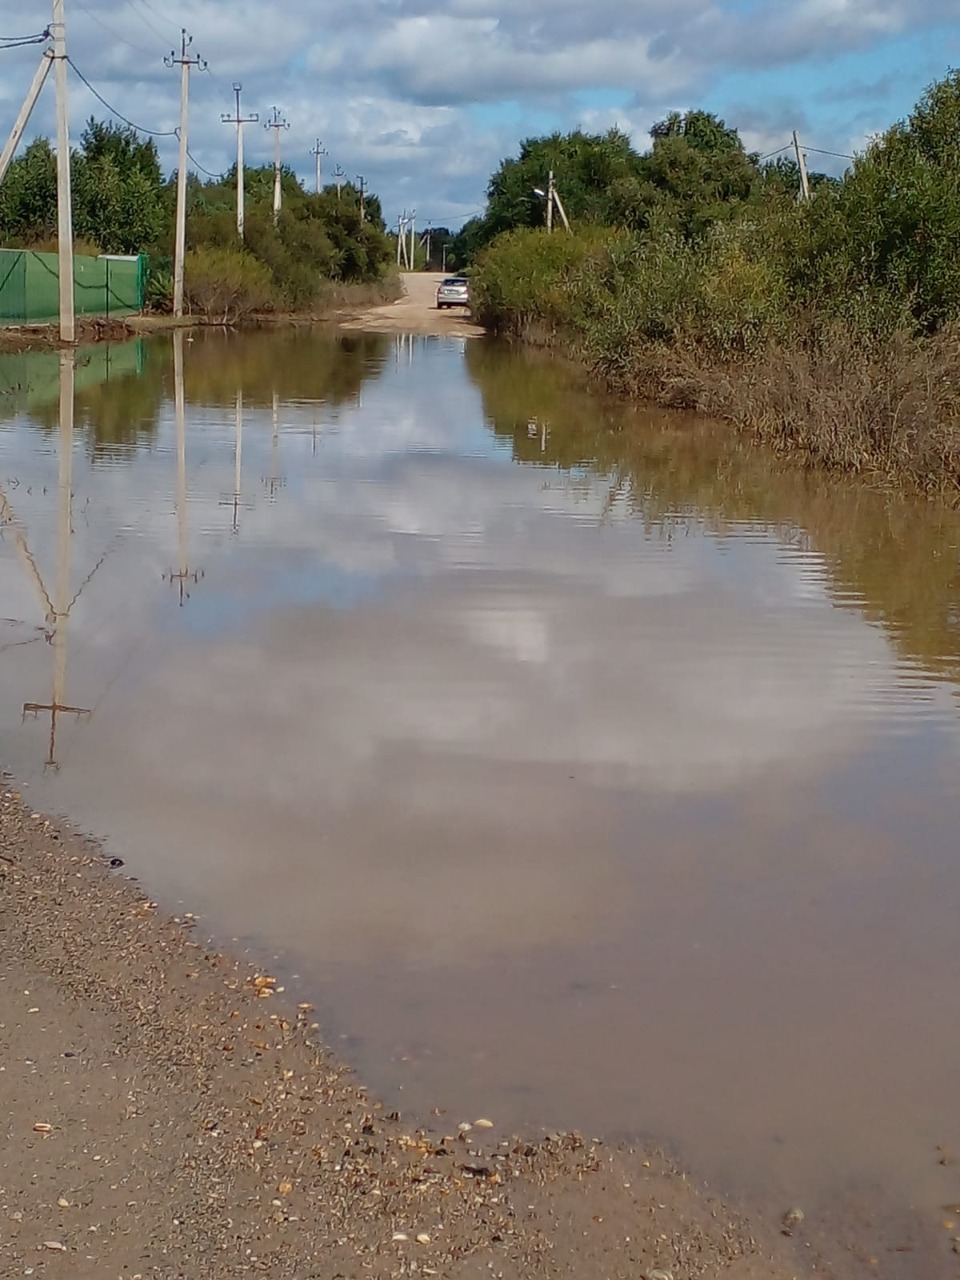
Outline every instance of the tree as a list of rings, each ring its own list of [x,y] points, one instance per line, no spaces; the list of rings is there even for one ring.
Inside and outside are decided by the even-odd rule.
[[[43,240],[55,235],[57,226],[56,160],[49,139],[39,138],[29,144],[24,153],[11,164],[0,190],[0,235],[6,244],[18,246]]]
[[[824,294],[841,293],[872,297],[882,323],[903,323],[903,307],[921,331],[932,332],[950,320],[960,318],[960,71],[954,71],[928,88],[912,114],[875,140],[836,189],[811,203],[812,262],[820,274]]]
[[[711,113],[695,110],[682,114],[675,111],[651,128],[652,146],[641,162],[639,201],[633,217],[623,216],[628,225],[644,227],[655,209],[675,220],[685,235],[698,235],[714,222],[731,218],[750,197],[759,177],[756,157],[747,153],[736,130]]]

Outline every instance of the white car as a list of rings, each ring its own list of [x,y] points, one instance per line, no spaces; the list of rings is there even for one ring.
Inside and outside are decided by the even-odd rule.
[[[469,292],[467,279],[463,277],[448,277],[441,282],[437,289],[436,300],[437,309],[458,306],[469,306]]]

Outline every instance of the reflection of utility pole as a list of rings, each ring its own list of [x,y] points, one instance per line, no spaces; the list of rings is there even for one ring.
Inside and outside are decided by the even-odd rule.
[[[193,571],[189,568],[188,555],[185,413],[183,373],[183,334],[180,329],[173,334],[174,354],[175,410],[177,448],[177,500],[176,504],[178,527],[179,567],[165,575],[169,581],[178,583],[180,607],[190,597],[185,585],[192,580],[195,585],[203,575],[203,571]]]
[[[239,510],[242,504],[242,444],[243,422],[243,397],[242,390],[238,389],[236,397],[235,426],[235,464],[234,487],[233,493],[226,500],[222,500],[220,505],[232,505],[233,511],[232,530],[235,534],[239,532]]]
[[[244,238],[244,167],[243,144],[243,126],[247,123],[255,123],[259,121],[258,113],[244,117],[241,112],[240,100],[242,87],[241,83],[234,83],[233,87],[236,98],[236,115],[232,117],[226,114],[221,114],[221,122],[236,124],[237,136],[237,228],[238,239],[242,242]]]
[[[279,474],[279,398],[278,393],[274,390],[272,400],[272,434],[270,474],[263,481],[267,488],[270,500],[274,502],[279,489],[285,486],[285,478]]]
[[[56,757],[57,718],[62,713],[78,718],[91,716],[91,709],[66,704],[67,629],[72,603],[70,596],[70,556],[72,529],[72,480],[75,358],[73,352],[63,351],[60,356],[60,427],[58,469],[58,571],[55,598],[47,616],[51,643],[54,650],[54,676],[51,702],[47,704],[27,702],[23,704],[22,717],[48,712],[50,716],[49,746],[46,767],[54,770],[59,767]]]

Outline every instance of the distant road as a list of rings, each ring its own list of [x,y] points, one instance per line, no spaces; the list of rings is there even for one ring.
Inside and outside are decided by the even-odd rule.
[[[394,303],[377,307],[341,323],[341,328],[374,332],[408,332],[424,334],[475,336],[481,335],[484,330],[470,322],[467,310],[457,308],[438,311],[435,304],[436,287],[445,276],[441,273],[403,273],[404,295]]]

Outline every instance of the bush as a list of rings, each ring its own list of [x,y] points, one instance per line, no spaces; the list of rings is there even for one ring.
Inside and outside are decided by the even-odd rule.
[[[267,268],[250,254],[235,249],[219,248],[199,248],[186,253],[184,287],[185,303],[189,312],[227,324],[257,312],[276,309],[276,296],[272,279]]]

